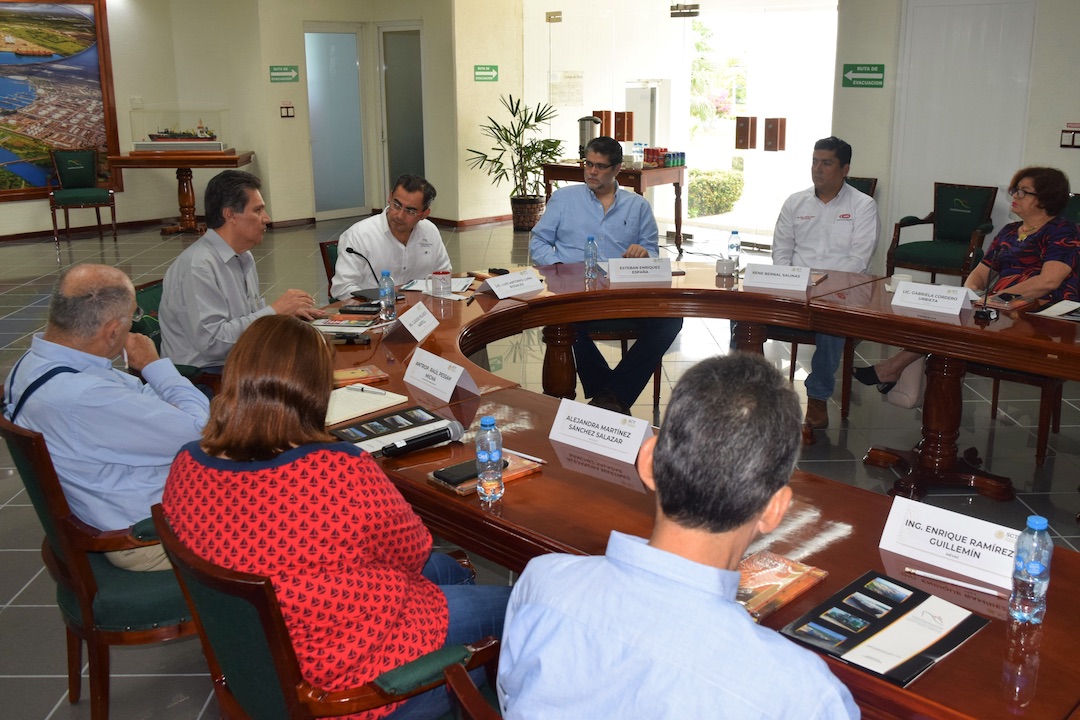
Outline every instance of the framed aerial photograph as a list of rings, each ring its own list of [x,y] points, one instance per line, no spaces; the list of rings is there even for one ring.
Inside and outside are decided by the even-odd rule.
[[[99,183],[117,188],[119,177],[110,177],[104,156],[118,153],[119,149],[104,0],[86,0],[71,2],[16,2],[0,0],[0,201],[23,200],[47,197],[54,176],[49,152],[53,149],[96,148],[99,153]]]

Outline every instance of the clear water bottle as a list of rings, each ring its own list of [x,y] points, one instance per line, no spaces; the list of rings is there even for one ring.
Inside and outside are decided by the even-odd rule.
[[[1014,558],[1013,587],[1009,602],[1009,611],[1012,618],[1019,622],[1041,623],[1046,609],[1046,594],[1048,586],[1053,543],[1047,530],[1048,522],[1045,517],[1033,515],[1027,518],[1027,526],[1018,538]]]
[[[587,236],[584,252],[584,271],[586,279],[595,279],[598,275],[598,247],[594,236]]]
[[[741,252],[741,239],[738,230],[732,230],[729,237],[728,250],[728,258],[737,259]]]
[[[395,283],[389,270],[383,270],[379,282],[379,294],[380,308],[379,317],[380,321],[390,321],[395,320],[397,316],[396,307],[396,294]]]
[[[502,436],[496,425],[495,417],[491,416],[483,416],[481,420],[480,429],[476,436],[476,460],[478,477],[477,490],[480,499],[485,502],[495,502],[502,498],[504,493],[503,470]]]

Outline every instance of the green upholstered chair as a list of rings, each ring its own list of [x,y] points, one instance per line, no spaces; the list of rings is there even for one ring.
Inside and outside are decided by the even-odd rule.
[[[893,238],[887,254],[887,275],[892,275],[895,268],[900,267],[931,273],[931,282],[935,282],[938,273],[960,276],[962,282],[981,259],[984,237],[993,230],[991,215],[997,192],[997,187],[935,183],[933,211],[923,218],[908,215],[895,224]],[[931,240],[900,244],[901,229],[924,224],[933,224]]]
[[[1071,194],[1064,210],[1062,211],[1061,216],[1064,217],[1074,223],[1080,225],[1080,196],[1073,194]]]
[[[455,720],[497,720],[501,718],[497,696],[494,690],[496,678],[489,675],[487,684],[482,690],[477,688],[463,665],[455,664],[445,668],[444,675],[451,700],[452,715]]]
[[[163,289],[163,280],[159,279],[135,286],[136,304],[143,314],[139,320],[132,323],[132,332],[143,334],[151,338],[160,353],[161,347],[161,335],[159,315],[159,310]],[[216,392],[220,381],[220,376],[202,373],[198,367],[189,365],[175,365],[179,373],[193,382],[206,385]]]
[[[845,179],[848,184],[854,187],[870,197],[874,197],[878,180],[877,178],[859,177],[848,176]]]
[[[356,713],[404,700],[443,684],[443,668],[462,661],[471,669],[497,662],[498,640],[489,636],[472,645],[461,645],[438,650],[384,674],[364,686],[332,692],[321,690],[304,680],[270,578],[227,569],[202,559],[181,543],[172,530],[161,504],[152,507],[153,520],[194,616],[223,717],[265,720],[306,719]]]
[[[329,294],[335,272],[338,253],[338,240],[319,242],[320,255],[322,259],[328,283],[328,295],[330,302],[335,302],[336,298]]]
[[[49,197],[54,235],[54,241],[59,243],[56,210],[63,210],[66,236],[70,240],[69,209],[94,208],[99,236],[103,240],[100,207],[110,207],[113,238],[117,239],[117,229],[115,211],[115,199],[113,190],[97,187],[98,173],[98,153],[96,149],[78,149],[74,150],[56,150],[50,151],[55,174],[59,187],[50,191]]]
[[[42,434],[15,425],[0,416],[0,433],[4,438],[46,535],[41,548],[44,562],[57,585],[57,600],[66,628],[68,684],[68,702],[77,703],[81,694],[82,643],[86,642],[89,666],[91,720],[107,720],[109,705],[109,646],[146,644],[194,634],[196,629],[177,581],[171,572],[131,572],[115,567],[101,553],[144,546],[156,542],[149,520],[128,530],[106,532],[86,524],[71,512]]]

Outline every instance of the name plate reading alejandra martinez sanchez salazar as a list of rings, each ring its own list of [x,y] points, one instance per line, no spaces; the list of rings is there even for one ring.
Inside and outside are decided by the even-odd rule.
[[[563,398],[549,434],[549,439],[627,463],[634,463],[639,449],[644,440],[652,434],[651,426],[646,420],[635,418]]]

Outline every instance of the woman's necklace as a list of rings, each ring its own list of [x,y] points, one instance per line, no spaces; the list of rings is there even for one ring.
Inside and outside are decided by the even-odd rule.
[[[1025,241],[1027,237],[1037,232],[1049,219],[1048,217],[1037,224],[1032,223],[1030,225],[1025,221],[1018,230],[1018,240],[1021,242]]]

